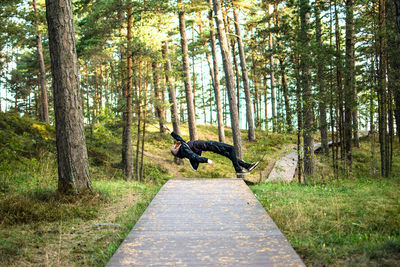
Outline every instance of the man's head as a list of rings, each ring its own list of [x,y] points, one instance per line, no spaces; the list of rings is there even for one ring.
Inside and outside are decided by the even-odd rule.
[[[175,156],[177,156],[181,143],[182,142],[178,141],[172,146],[171,151],[171,153]]]

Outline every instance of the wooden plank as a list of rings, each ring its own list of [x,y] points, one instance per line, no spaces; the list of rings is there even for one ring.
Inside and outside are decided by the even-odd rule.
[[[305,266],[296,253],[242,179],[173,179],[166,183],[151,203],[145,212],[106,266],[221,266]]]

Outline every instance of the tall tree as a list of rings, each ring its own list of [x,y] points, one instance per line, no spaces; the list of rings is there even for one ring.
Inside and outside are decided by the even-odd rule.
[[[319,52],[317,52],[317,79],[319,90],[319,116],[320,120],[319,123],[321,139],[322,151],[327,157],[329,153],[327,123],[327,108],[326,110],[327,100],[325,84],[325,69],[323,55],[324,55],[322,39],[321,13],[322,1],[318,0],[315,3],[316,39],[317,45]]]
[[[245,93],[246,107],[246,116],[248,127],[248,140],[253,142],[256,138],[254,127],[253,113],[251,107],[251,98],[249,84],[248,75],[246,65],[246,59],[244,51],[244,47],[242,37],[239,21],[238,10],[234,5],[233,10],[235,29],[236,36],[239,49],[240,62],[242,73],[243,88]]]
[[[397,86],[394,86],[393,91],[395,103],[395,114],[396,122],[397,136],[400,143],[400,0],[393,0],[395,7],[395,14],[394,14],[397,27],[397,38],[392,41],[394,48],[390,51],[397,51],[393,57],[389,57],[390,63],[391,61],[393,79]]]
[[[225,29],[224,24],[220,0],[213,0],[214,13],[217,26],[219,41],[220,46],[222,55],[226,86],[228,93],[228,98],[230,111],[233,141],[237,157],[242,159],[242,146],[241,135],[239,125],[239,120],[236,99],[235,87],[232,60]]]
[[[342,66],[341,43],[341,39],[340,28],[337,4],[337,0],[334,0],[335,22],[335,29],[336,61],[336,72],[337,98],[337,105],[336,109],[337,109],[339,114],[338,117],[337,127],[339,130],[339,140],[338,140],[340,147],[341,154],[341,158],[344,158],[344,152],[343,129],[344,114],[343,107],[343,97],[342,74]]]
[[[35,14],[36,37],[36,41],[38,58],[39,64],[40,82],[40,86],[41,90],[40,93],[41,99],[40,103],[41,108],[40,117],[41,121],[48,123],[49,123],[48,99],[47,97],[46,74],[45,66],[44,62],[43,51],[42,45],[41,34],[39,30],[39,25],[38,12],[36,0],[33,0],[33,6]]]
[[[354,0],[347,0],[346,3],[346,58],[345,62],[346,66],[344,96],[345,94],[345,113],[344,132],[344,136],[346,160],[346,170],[351,172],[352,160],[352,146],[353,120],[354,92],[354,74],[355,76],[354,67],[355,66],[354,57]]]
[[[131,180],[133,175],[133,155],[132,144],[133,108],[133,95],[132,88],[133,90],[132,69],[132,62],[133,56],[131,44],[132,38],[132,24],[133,20],[132,13],[132,6],[129,6],[127,12],[127,41],[128,45],[127,54],[127,63],[126,68],[127,78],[126,76],[127,81],[124,89],[125,107],[123,114],[123,125],[122,148],[122,163],[125,175],[125,180]]]
[[[396,16],[396,21],[398,33],[398,39],[400,43],[400,0],[393,0],[395,4]]]
[[[89,169],[82,112],[79,89],[79,76],[75,43],[75,37],[72,8],[72,4],[70,0],[64,0],[60,1],[52,0],[46,0],[46,15],[47,19],[53,82],[54,105],[55,113],[57,154],[58,162],[58,190],[63,193],[79,192],[92,189],[89,173]]]
[[[310,82],[311,80],[311,61],[309,53],[310,49],[310,35],[309,31],[310,27],[310,6],[308,0],[300,0],[300,9],[301,31],[300,41],[301,49],[301,54],[302,86],[303,109],[304,127],[303,135],[304,143],[304,175],[314,175],[314,151],[313,147],[314,143],[313,134],[313,99]]]
[[[386,35],[386,0],[379,0],[378,15],[379,22],[378,23],[379,32],[378,37],[378,49],[379,60],[378,83],[378,96],[379,118],[379,140],[380,144],[381,164],[381,173],[383,177],[389,177],[390,171],[391,163],[389,159],[389,138],[387,130],[388,129],[387,116],[388,109],[387,84],[386,78],[387,68],[387,53],[386,49],[387,44]]]
[[[209,14],[210,40],[213,64],[213,84],[217,114],[218,130],[219,142],[225,142],[224,124],[222,111],[221,94],[220,87],[219,72],[219,68],[216,49],[216,42],[214,29],[213,16],[213,7],[212,0],[208,0],[209,6],[210,4]]]
[[[269,32],[269,45],[270,55],[269,57],[271,77],[270,76],[271,96],[271,100],[272,116],[273,132],[277,132],[276,101],[275,80],[274,60],[273,47],[272,25],[272,20],[271,20],[270,18],[268,22]],[[273,10],[271,10],[272,5],[268,3],[268,14],[272,16]]]
[[[171,72],[171,62],[169,58],[169,52],[168,41],[164,41],[164,43],[162,51],[164,57],[165,63],[165,67],[164,65],[166,84],[168,89],[170,106],[171,108],[171,119],[173,127],[173,131],[179,135],[181,135],[179,117],[178,112],[178,108],[175,89],[173,83],[171,76],[170,78]],[[184,162],[178,159],[180,158],[175,157],[175,162],[180,164]]]
[[[181,46],[183,62],[184,83],[185,87],[186,98],[188,117],[189,132],[191,140],[197,140],[198,137],[197,130],[195,114],[192,87],[190,73],[189,64],[188,47],[186,34],[185,13],[184,8],[182,4],[182,0],[178,0],[179,16],[179,26],[181,38]]]
[[[161,96],[162,92],[160,86],[160,73],[159,68],[157,63],[154,59],[152,63],[153,78],[155,97],[155,103],[156,117],[158,118],[159,122],[160,132],[165,132],[164,123],[164,111],[162,98]]]

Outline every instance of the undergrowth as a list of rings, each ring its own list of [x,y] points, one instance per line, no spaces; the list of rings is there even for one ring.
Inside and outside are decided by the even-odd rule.
[[[121,127],[119,119],[101,116],[95,125],[86,129],[91,178],[94,191],[80,196],[64,197],[57,194],[57,168],[54,127],[12,114],[0,113],[0,265],[50,265],[54,266],[77,265],[104,266],[144,211],[163,183],[172,177],[169,168],[175,168],[184,177],[234,177],[234,172],[229,160],[216,154],[203,153],[217,164],[213,167],[203,163],[197,172],[192,171],[187,163],[181,166],[171,166],[172,157],[169,151],[174,139],[167,134],[160,134],[158,129],[149,124],[145,139],[144,178],[142,182],[124,181],[120,164],[121,158]],[[400,159],[394,155],[400,155],[400,146],[396,143],[394,148],[393,177],[384,179],[379,177],[379,155],[372,156],[371,140],[362,141],[362,148],[353,150],[353,171],[351,176],[334,176],[329,159],[317,155],[316,175],[307,178],[307,184],[262,184],[251,187],[257,197],[308,266],[395,266],[400,264],[400,174]],[[264,175],[262,170],[272,165],[279,156],[289,151],[296,143],[296,135],[258,132],[256,142],[246,141],[247,131],[242,131],[244,161],[250,162],[263,159],[253,176]],[[199,125],[199,140],[218,140],[216,127]],[[182,126],[182,137],[188,141],[188,129]],[[227,127],[225,132],[228,144],[232,135],[231,130]],[[133,130],[135,140],[137,130]]]
[[[307,184],[300,185],[296,183],[288,184],[266,184],[253,186],[252,190],[276,223],[308,266],[398,266],[400,262],[400,185],[398,164],[399,159],[395,159],[393,166],[393,176],[389,178],[380,178],[379,175],[373,176],[376,171],[371,168],[373,158],[369,149],[371,145],[368,139],[362,143],[361,149],[353,149],[353,171],[351,176],[340,173],[336,177],[329,166],[331,159],[327,159],[322,156],[317,156],[316,173],[313,177],[308,177]],[[398,153],[399,147],[396,143],[393,153]]]

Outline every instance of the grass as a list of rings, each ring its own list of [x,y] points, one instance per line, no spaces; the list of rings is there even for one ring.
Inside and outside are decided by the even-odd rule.
[[[23,218],[29,218],[29,220],[3,220],[0,230],[0,265],[4,266],[25,264],[34,265],[56,265],[63,266],[72,264],[78,266],[104,266],[134,225],[160,187],[131,182],[117,181],[94,181],[93,186],[98,195],[91,194],[77,200],[55,200],[52,195],[49,199],[42,199],[33,194],[22,201],[16,197],[13,204],[24,208]],[[27,215],[35,210],[35,216]],[[5,200],[0,200],[3,207]],[[14,211],[9,208],[9,213]],[[2,215],[6,215],[2,210]]]
[[[234,171],[228,159],[215,154],[203,153],[216,163],[214,168],[206,164],[201,165],[198,172],[192,171],[188,165],[174,166],[169,150],[174,140],[167,134],[160,134],[155,126],[148,125],[145,142],[144,182],[124,181],[122,172],[119,168],[120,159],[121,131],[117,120],[104,118],[93,129],[87,129],[87,139],[91,178],[94,192],[71,198],[57,195],[57,168],[55,151],[54,128],[16,115],[0,113],[0,265],[76,265],[104,266],[158,191],[161,185],[173,176],[171,169],[185,177],[234,177]],[[362,141],[362,147],[353,151],[353,172],[351,177],[335,178],[328,159],[317,156],[316,175],[307,179],[307,184],[260,184],[251,187],[257,197],[308,266],[400,266],[400,157],[400,147],[396,142],[393,154],[393,177],[385,179],[379,177],[379,150],[373,159],[370,140]],[[247,142],[247,132],[242,130],[244,161],[264,160],[251,176],[256,180],[265,180],[268,170],[279,157],[288,152],[297,140],[295,135],[257,132],[257,142]],[[218,140],[216,127],[198,125],[199,139],[208,140]],[[189,140],[188,128],[182,127],[182,138]],[[225,132],[229,143],[231,130],[226,127]]]
[[[371,161],[370,142],[362,142],[362,149],[354,149],[353,175],[349,178],[342,177],[335,179],[326,159],[318,155],[317,174],[313,177],[309,177],[307,185],[291,184],[264,184],[251,187],[259,200],[308,266],[398,266],[400,262],[400,189],[398,158],[393,165],[393,177],[387,178],[371,177]],[[399,148],[397,144],[394,151],[399,154]]]
[[[104,266],[127,234],[136,222],[168,176],[167,172],[160,166],[145,162],[144,171],[146,182],[124,181],[122,171],[115,167],[120,160],[119,138],[117,133],[109,131],[109,127],[104,127],[104,123],[99,123],[92,136],[88,134],[87,142],[88,146],[91,178],[94,192],[80,195],[67,197],[57,194],[57,165],[55,151],[54,128],[17,115],[0,113],[0,262],[0,266],[21,265],[50,265],[54,266],[77,265]]]

